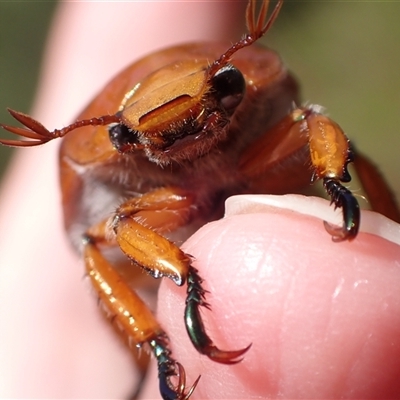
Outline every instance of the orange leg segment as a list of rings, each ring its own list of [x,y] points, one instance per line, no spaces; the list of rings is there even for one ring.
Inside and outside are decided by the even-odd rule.
[[[125,218],[119,219],[116,228],[116,238],[119,246],[124,253],[134,262],[139,265],[148,272],[155,278],[164,277],[169,277],[179,286],[183,285],[186,280],[191,259],[175,245],[151,229],[144,226],[134,220]]]
[[[148,308],[101,253],[100,246],[118,246],[131,261],[157,278],[164,276],[171,278],[176,284],[182,285],[187,281],[187,296],[185,312],[185,325],[191,341],[199,352],[218,362],[230,364],[238,362],[249,347],[235,351],[226,351],[218,349],[206,333],[199,310],[200,306],[209,307],[205,300],[205,291],[202,286],[202,281],[196,269],[191,265],[193,259],[174,244],[161,235],[185,225],[196,215],[195,196],[178,188],[160,188],[136,198],[129,199],[118,208],[114,217],[110,221],[104,221],[87,230],[84,253],[87,272],[105,308],[111,315],[115,324],[132,340],[139,346],[146,342],[157,359],[161,392],[164,399],[185,399],[189,397],[198,381],[186,392],[185,385],[185,372],[183,367],[171,357],[171,353],[168,347],[168,338]],[[178,376],[177,386],[171,383],[171,376]]]
[[[181,400],[188,399],[197,384],[199,377],[186,392],[185,372],[182,366],[171,357],[171,352],[168,347],[168,338],[149,309],[142,300],[121,277],[101,253],[95,240],[87,235],[84,251],[84,256],[86,271],[97,293],[102,304],[115,325],[128,337],[128,341],[133,342],[140,348],[145,342],[149,345],[157,361],[159,373],[160,392],[165,400]],[[172,376],[178,376],[178,381],[175,387],[171,381]]]
[[[162,330],[150,311],[141,299],[121,278],[117,272],[108,262],[101,253],[97,246],[88,238],[84,251],[85,268],[90,280],[107,312],[112,316],[113,322],[135,342],[139,346],[155,337],[163,334]]]
[[[341,182],[349,182],[351,178],[347,170],[348,163],[354,160],[349,146],[349,142],[342,129],[332,120],[320,113],[320,107],[315,106],[294,109],[285,117],[252,145],[242,158],[239,165],[241,172],[251,180],[272,193],[282,193],[302,187],[318,179],[322,179],[324,187],[336,209],[341,208],[343,212],[343,223],[341,227],[332,226],[325,222],[325,228],[335,241],[351,240],[356,237],[359,227],[360,215],[358,202],[352,193],[343,186]]]

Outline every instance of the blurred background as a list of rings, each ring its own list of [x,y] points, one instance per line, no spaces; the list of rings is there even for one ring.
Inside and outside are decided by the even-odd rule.
[[[0,4],[0,123],[11,124],[12,119],[5,109],[8,107],[23,111],[29,112],[33,100],[40,69],[40,63],[44,49],[47,33],[50,26],[51,18],[58,2],[52,1],[2,2]],[[0,180],[12,153],[13,149],[7,148],[0,145]],[[1,137],[12,137],[4,132],[6,131],[1,130]]]
[[[312,2],[287,0],[275,25],[263,42],[279,52],[285,62],[301,83],[303,101],[324,105],[329,115],[339,123],[358,148],[376,162],[390,183],[399,200],[400,194],[399,166],[400,137],[398,130],[400,123],[400,47],[398,43],[400,38],[400,26],[398,19],[400,12],[400,2],[367,1],[324,1]],[[0,2],[0,122],[8,124],[13,123],[5,108],[9,107],[29,113],[39,75],[41,59],[46,41],[46,36],[57,2],[29,2]],[[11,149],[0,147],[0,180],[12,153]],[[5,132],[1,131],[1,136],[6,138]]]

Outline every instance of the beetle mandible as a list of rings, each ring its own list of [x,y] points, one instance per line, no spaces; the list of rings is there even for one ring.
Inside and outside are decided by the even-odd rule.
[[[201,278],[191,264],[191,259],[162,236],[183,226],[197,227],[220,216],[223,200],[231,194],[251,192],[281,193],[301,188],[314,179],[321,179],[335,206],[343,208],[344,222],[342,227],[325,226],[335,241],[353,239],[357,234],[359,222],[358,205],[354,195],[340,183],[350,181],[346,165],[352,161],[368,163],[362,156],[353,155],[347,139],[338,125],[320,113],[317,107],[292,107],[293,102],[297,103],[297,90],[295,82],[283,68],[277,55],[252,44],[269,29],[282,4],[281,0],[266,23],[268,1],[264,2],[258,18],[254,17],[255,2],[250,2],[247,13],[249,36],[230,47],[224,44],[217,44],[207,49],[202,45],[181,46],[159,52],[134,64],[121,74],[130,79],[124,86],[112,82],[109,87],[115,107],[115,115],[97,106],[96,100],[80,115],[79,121],[62,130],[50,132],[36,121],[21,113],[10,111],[13,116],[29,129],[2,126],[15,134],[20,134],[34,141],[1,141],[5,145],[31,146],[64,136],[60,158],[63,198],[66,226],[76,246],[80,248],[80,236],[84,235],[84,252],[88,273],[102,300],[110,308],[120,298],[109,293],[121,291],[130,297],[120,316],[115,308],[110,312],[136,343],[150,345],[158,361],[161,392],[165,398],[188,398],[197,382],[185,390],[183,366],[172,358],[163,332],[151,314],[146,314],[144,326],[138,324],[139,335],[133,334],[131,322],[125,322],[124,315],[128,309],[131,317],[139,309],[146,313],[144,306],[132,291],[119,282],[116,273],[100,252],[100,245],[118,246],[131,260],[156,277],[167,276],[180,285],[188,281],[188,298],[185,316],[189,335],[199,351],[220,362],[237,362],[248,348],[235,351],[220,351],[206,334],[199,312],[199,306],[206,306]],[[96,183],[99,191],[114,193],[113,201],[104,205],[103,221],[78,205],[86,199],[88,183]],[[153,72],[146,66],[154,56],[167,66]],[[276,162],[287,167],[287,172],[275,171]],[[169,379],[176,374],[179,378],[179,385],[173,386]],[[107,220],[108,211],[118,206],[115,216]],[[146,76],[136,76],[139,66],[148,72]],[[300,169],[295,181],[289,181],[294,169]],[[297,157],[298,165],[287,161],[294,153]],[[252,119],[257,114],[257,125],[243,123]],[[81,166],[87,170],[82,177],[77,172]],[[216,174],[214,182],[209,181],[209,174]],[[121,197],[128,199],[121,204],[115,204]],[[246,136],[239,132],[246,125]],[[247,116],[250,108],[254,114]]]

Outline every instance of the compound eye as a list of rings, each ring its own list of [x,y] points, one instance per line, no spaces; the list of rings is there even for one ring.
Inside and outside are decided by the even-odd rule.
[[[138,144],[138,140],[137,136],[134,131],[130,130],[126,125],[120,124],[110,124],[108,128],[110,140],[113,146],[118,152],[123,153],[130,150],[133,147]]]
[[[240,103],[242,101],[245,90],[245,79],[240,71],[232,65],[228,64],[221,68],[212,78],[212,85],[215,91],[216,95],[224,109],[230,114],[232,114]]]

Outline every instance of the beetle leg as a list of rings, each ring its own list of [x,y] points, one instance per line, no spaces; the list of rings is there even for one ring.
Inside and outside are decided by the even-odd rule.
[[[328,233],[332,235],[332,240],[336,242],[354,239],[358,233],[360,221],[360,211],[358,202],[350,190],[346,189],[341,183],[334,179],[328,178],[324,178],[323,181],[324,188],[331,197],[331,201],[335,206],[335,208],[342,208],[343,214],[343,227],[338,227],[334,226],[325,221],[324,220],[324,225]]]
[[[178,285],[183,285],[187,280],[187,296],[185,312],[185,325],[189,336],[195,348],[202,354],[206,355],[212,360],[226,364],[239,362],[243,354],[248,350],[250,346],[236,351],[226,351],[218,349],[206,333],[200,313],[200,306],[209,307],[205,300],[205,291],[202,286],[202,281],[197,271],[192,265],[192,259],[174,244],[159,234],[175,229],[187,223],[193,212],[194,197],[176,188],[163,188],[130,200],[120,206],[116,213],[113,224],[118,244],[126,256],[156,278],[164,276],[171,278]]]
[[[343,213],[343,222],[342,227],[335,227],[324,221],[325,228],[332,236],[332,240],[336,242],[354,239],[358,233],[360,222],[360,212],[358,202],[352,193],[339,182],[350,182],[351,177],[347,169],[349,163],[353,161],[354,156],[351,150],[349,141],[341,127],[328,117],[320,113],[322,107],[318,106],[310,106],[293,111],[294,116],[308,137],[311,164],[314,178],[323,180],[324,187],[336,208],[341,208]]]
[[[147,306],[104,257],[99,250],[98,245],[107,241],[105,231],[103,236],[92,236],[89,231],[85,238],[84,255],[86,271],[108,316],[114,325],[119,328],[123,335],[127,338],[129,343],[134,342],[139,349],[147,342],[157,361],[161,394],[165,400],[186,400],[193,391],[199,378],[186,392],[184,368],[171,357],[171,352],[168,347],[168,338]],[[171,381],[174,376],[178,376],[178,384],[174,385]]]
[[[177,362],[171,362],[170,353],[165,342],[166,338],[161,337],[156,340],[151,341],[150,345],[156,355],[158,362],[159,385],[160,393],[164,400],[185,400],[189,399],[195,388],[200,378],[200,375],[187,392],[185,392],[186,378],[185,370],[181,364]],[[172,385],[170,378],[174,376],[178,376],[178,382],[175,389]]]
[[[210,309],[209,304],[205,302],[205,291],[201,285],[202,281],[195,268],[191,267],[188,276],[188,296],[186,301],[185,314],[185,323],[188,334],[195,348],[202,354],[204,354],[214,361],[226,364],[234,364],[240,362],[242,359],[242,355],[248,351],[251,346],[251,344],[245,348],[234,351],[223,351],[217,348],[207,334],[206,334],[203,322],[200,315],[200,305]]]
[[[263,136],[245,153],[240,162],[240,170],[246,176],[250,177],[257,187],[263,184],[273,193],[286,192],[289,188],[296,189],[296,182],[302,184],[322,178],[324,187],[336,208],[342,208],[343,214],[343,227],[334,227],[326,222],[324,224],[327,231],[331,234],[334,241],[351,240],[358,234],[360,219],[360,214],[358,202],[351,192],[339,182],[349,182],[351,178],[347,170],[348,164],[353,161],[354,156],[349,146],[349,142],[342,129],[332,120],[320,113],[321,106],[311,106],[295,109]],[[286,175],[282,168],[285,163],[291,163],[291,168],[286,168]]]
[[[183,252],[179,247],[161,235],[175,230],[181,226],[186,225],[193,217],[195,210],[193,206],[194,198],[191,194],[175,188],[163,188],[129,200],[119,206],[113,218],[112,225],[117,243],[124,254],[134,263],[138,265],[155,278],[167,277],[174,281],[178,286],[182,286],[186,281],[188,270],[191,263],[191,257]]]

